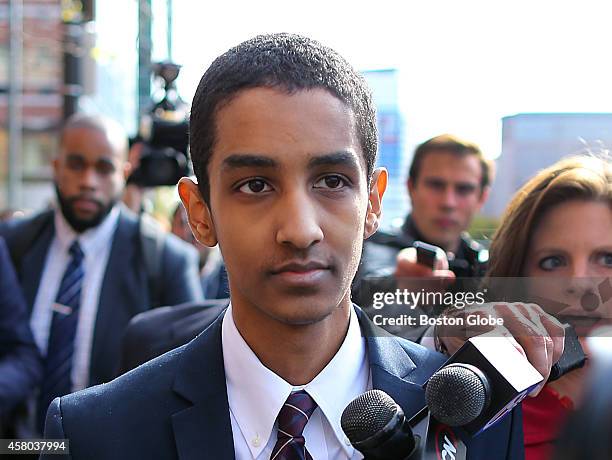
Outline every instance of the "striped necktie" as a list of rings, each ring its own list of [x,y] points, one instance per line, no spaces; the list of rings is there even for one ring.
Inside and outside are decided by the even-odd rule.
[[[49,405],[55,397],[65,395],[71,392],[72,385],[71,378],[74,350],[74,343],[78,322],[82,283],[84,274],[83,267],[83,259],[84,255],[76,239],[69,249],[71,259],[64,273],[53,308],[53,313],[46,356],[44,360],[44,368],[43,379],[38,400],[38,423],[42,433],[47,409]]]
[[[281,409],[277,418],[278,426],[278,434],[277,441],[271,454],[270,460],[312,460],[312,457],[305,447],[305,440],[302,433],[306,424],[317,406],[316,402],[312,398],[305,390],[291,393],[287,400]]]

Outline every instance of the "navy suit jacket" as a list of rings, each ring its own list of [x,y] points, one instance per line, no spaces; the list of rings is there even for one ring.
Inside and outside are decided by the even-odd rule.
[[[111,459],[178,459],[182,460],[211,459],[217,460],[235,459],[222,353],[220,316],[212,325],[190,342],[138,367],[105,385],[94,387],[54,400],[47,414],[45,434],[46,438],[66,438],[70,440],[71,458],[92,460]],[[409,418],[425,406],[422,384],[445,361],[445,357],[406,340],[395,337],[380,337],[381,333],[358,308],[359,323],[366,339],[373,386],[386,392],[400,405]],[[519,410],[515,410],[497,425],[468,443],[469,459],[523,459],[522,419]]]
[[[95,324],[90,364],[90,385],[108,382],[117,375],[123,333],[132,317],[151,308],[147,272],[141,248],[139,222],[137,216],[122,206],[120,212],[102,285]],[[203,298],[198,271],[198,255],[196,250],[173,235],[169,234],[164,237],[160,281],[161,305],[174,305],[188,301],[199,301]],[[8,222],[0,226],[0,234],[5,236],[9,245],[18,241],[21,235],[30,233],[27,228],[37,224],[41,229],[32,245],[23,255],[17,271],[30,313],[33,307],[50,245],[55,235],[53,211],[46,211],[33,217]]]
[[[12,407],[29,396],[38,383],[42,373],[42,368],[39,353],[32,336],[29,325],[25,301],[16,277],[4,240],[0,237],[0,416],[6,415]]]

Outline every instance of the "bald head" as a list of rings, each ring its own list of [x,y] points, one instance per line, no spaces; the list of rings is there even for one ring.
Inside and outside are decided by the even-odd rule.
[[[100,224],[104,218],[121,197],[130,166],[127,161],[128,143],[126,133],[118,123],[105,117],[77,114],[67,120],[61,132],[59,153],[53,162],[55,183],[59,202],[63,215],[76,232],[81,232]]]
[[[66,132],[79,129],[86,129],[92,131],[96,131],[106,137],[109,144],[119,154],[123,156],[123,158],[127,158],[128,148],[128,138],[127,134],[121,125],[113,119],[99,115],[93,115],[77,113],[68,118],[65,122],[60,133],[60,145],[63,144]]]

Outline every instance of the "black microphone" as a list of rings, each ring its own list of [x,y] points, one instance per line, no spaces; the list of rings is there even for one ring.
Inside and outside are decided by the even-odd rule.
[[[543,379],[524,356],[520,353],[506,337],[481,337],[470,338],[448,361],[446,365],[433,374],[426,384],[426,401],[432,416],[441,422],[453,427],[461,427],[473,435],[480,433],[494,424],[524,399]],[[565,344],[564,351],[559,361],[553,368],[548,381],[554,380],[576,368],[583,366],[586,358],[572,326],[564,325],[565,333]]]
[[[363,454],[365,458],[373,460],[403,460],[409,457],[415,446],[415,440],[412,430],[407,422],[402,409],[391,397],[381,390],[371,390],[355,398],[344,410],[341,419],[341,426],[353,446]]]
[[[354,399],[344,410],[341,419],[341,426],[353,446],[364,455],[365,460],[434,460],[445,459],[466,460],[466,446],[452,428],[440,423],[434,418],[429,416],[429,411],[425,407],[411,419],[407,420],[402,409],[391,397],[381,390],[371,390]]]
[[[461,427],[473,436],[487,429],[500,420],[527,396],[536,386],[542,382],[543,378],[523,355],[507,337],[478,336],[469,339],[456,353],[452,355],[444,366],[433,374],[427,382],[425,388],[426,401],[432,416],[442,423],[455,427]]]
[[[477,419],[489,407],[491,400],[491,385],[486,375],[479,369],[472,365],[461,363],[456,363],[445,366],[432,375],[427,383],[426,390],[426,403],[433,416],[440,421],[450,426],[457,427],[466,425]]]

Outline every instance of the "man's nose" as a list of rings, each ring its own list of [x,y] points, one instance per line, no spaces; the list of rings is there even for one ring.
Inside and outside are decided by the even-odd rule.
[[[94,168],[85,168],[80,176],[80,182],[79,184],[81,189],[97,189],[99,182],[99,177],[97,173]]]
[[[444,207],[449,208],[455,208],[457,205],[457,194],[452,186],[446,186],[442,193],[442,203]]]
[[[319,224],[319,215],[316,204],[306,191],[295,191],[284,196],[278,207],[278,229],[276,235],[277,243],[284,245],[290,245],[300,249],[306,249],[315,244],[323,239],[323,232]]]

